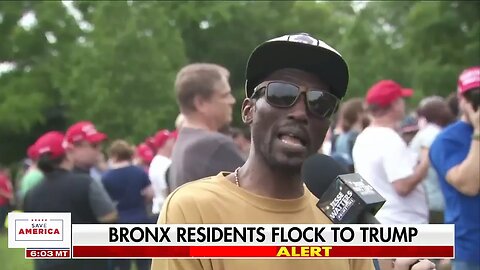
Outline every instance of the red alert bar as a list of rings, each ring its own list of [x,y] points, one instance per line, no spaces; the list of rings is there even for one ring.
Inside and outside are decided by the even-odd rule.
[[[431,258],[454,258],[454,246],[345,246],[73,246],[73,258],[210,258],[283,258],[287,257],[306,258],[394,258],[408,257]]]

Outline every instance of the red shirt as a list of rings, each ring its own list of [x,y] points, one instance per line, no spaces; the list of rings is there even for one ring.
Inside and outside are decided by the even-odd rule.
[[[4,192],[1,193],[5,193],[11,194],[12,192],[12,186],[8,177],[8,176],[0,172],[0,190]],[[9,203],[9,199],[5,197],[0,195],[0,206],[3,206],[8,204]]]

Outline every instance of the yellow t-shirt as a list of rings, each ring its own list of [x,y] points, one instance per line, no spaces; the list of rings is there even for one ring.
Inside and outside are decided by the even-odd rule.
[[[316,206],[318,199],[306,188],[303,196],[297,199],[289,200],[274,199],[255,195],[236,185],[225,178],[228,173],[223,172],[215,176],[206,178],[186,184],[174,191],[167,199],[163,206],[159,220],[159,224],[331,224],[331,222]],[[336,270],[370,270],[374,269],[372,260],[348,259],[153,259],[152,270],[256,270],[317,270],[321,269]]]

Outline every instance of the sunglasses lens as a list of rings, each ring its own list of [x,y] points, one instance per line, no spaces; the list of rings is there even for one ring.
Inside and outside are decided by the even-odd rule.
[[[272,82],[268,85],[266,93],[266,98],[270,104],[279,107],[289,107],[293,105],[299,93],[299,88],[293,85],[285,83]]]
[[[321,117],[329,118],[335,113],[338,103],[338,99],[330,93],[322,91],[315,90],[311,91],[308,91],[307,94],[308,105],[311,112]]]

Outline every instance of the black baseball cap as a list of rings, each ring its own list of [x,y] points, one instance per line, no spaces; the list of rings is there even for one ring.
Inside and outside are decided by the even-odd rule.
[[[264,78],[277,70],[285,68],[294,68],[306,71],[315,74],[331,87],[332,93],[340,99],[344,97],[348,84],[349,77],[348,66],[340,54],[334,49],[324,42],[316,39],[306,33],[286,35],[269,40],[256,47],[249,57],[246,70],[246,82],[245,89],[247,97],[251,97],[256,86],[261,83]]]

